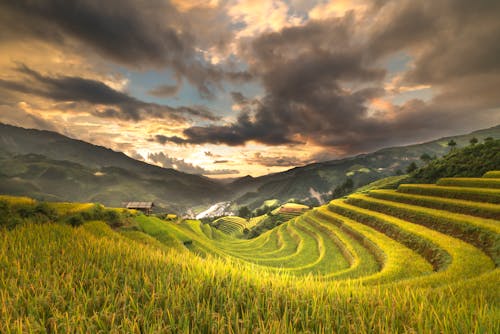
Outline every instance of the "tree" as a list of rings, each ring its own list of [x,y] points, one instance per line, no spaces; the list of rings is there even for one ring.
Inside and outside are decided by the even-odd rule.
[[[347,178],[343,183],[335,188],[332,192],[332,198],[339,198],[344,196],[348,194],[352,191],[354,187],[354,183],[352,179],[351,178]]]
[[[474,137],[469,140],[471,141],[469,141],[472,146],[478,143],[478,139]]]
[[[452,149],[454,149],[457,144],[453,139],[449,141],[447,145]]]
[[[250,218],[251,214],[251,213],[250,209],[246,206],[243,206],[239,208],[238,212],[238,216],[246,219]]]
[[[432,158],[429,154],[425,153],[423,153],[420,157],[421,160],[425,163],[429,163],[432,159]]]
[[[409,174],[415,171],[416,169],[417,171],[417,166],[415,162],[413,162],[407,167],[406,172]]]
[[[493,141],[493,137],[488,137],[483,140],[486,142],[488,142]]]

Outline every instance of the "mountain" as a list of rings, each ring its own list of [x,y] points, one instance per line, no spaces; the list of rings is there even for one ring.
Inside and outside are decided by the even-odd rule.
[[[69,201],[99,202],[111,206],[119,206],[125,201],[153,201],[161,207],[182,211],[191,206],[203,204],[208,205],[227,196],[227,189],[219,183],[203,176],[187,174],[171,169],[163,168],[132,159],[123,153],[70,138],[54,132],[20,128],[0,123],[0,193],[31,196],[39,199]]]
[[[491,128],[477,131],[468,134],[442,138],[420,144],[382,149],[375,152],[337,160],[322,162],[294,168],[284,172],[266,175],[261,177],[253,178],[246,177],[235,181],[231,184],[241,192],[242,187],[246,192],[235,200],[240,205],[245,205],[251,208],[256,208],[269,198],[275,198],[284,201],[291,199],[305,200],[315,204],[328,198],[329,193],[348,178],[353,180],[355,188],[364,185],[381,178],[394,175],[399,171],[404,171],[414,161],[418,166],[424,163],[419,159],[422,154],[426,153],[431,156],[440,157],[451,151],[447,144],[450,140],[454,140],[460,148],[468,145],[471,138],[476,137],[481,143],[486,137],[500,138],[500,125]]]
[[[283,172],[257,177],[247,176],[225,183],[197,175],[186,174],[172,169],[163,168],[132,159],[123,153],[70,138],[54,132],[20,128],[0,123],[0,193],[31,196],[41,200],[99,202],[109,206],[119,206],[126,201],[153,201],[160,207],[184,213],[193,207],[206,208],[218,202],[235,201],[231,209],[245,205],[253,209],[259,207],[264,201],[273,198],[283,202],[294,199],[316,204],[328,198],[328,193],[351,177],[355,188],[379,179],[396,174],[398,170],[404,171],[411,161],[421,165],[420,156],[425,153],[439,157],[449,152],[448,141],[453,139],[459,147],[467,146],[472,136],[482,141],[487,137],[500,138],[500,126],[478,131],[465,135],[444,138],[416,145],[387,148],[371,153],[298,167]]]

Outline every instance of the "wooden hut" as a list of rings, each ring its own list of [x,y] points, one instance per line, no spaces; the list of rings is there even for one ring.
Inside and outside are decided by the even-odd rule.
[[[140,211],[147,215],[151,214],[154,206],[154,203],[152,202],[129,202],[124,206],[128,209],[131,209]]]

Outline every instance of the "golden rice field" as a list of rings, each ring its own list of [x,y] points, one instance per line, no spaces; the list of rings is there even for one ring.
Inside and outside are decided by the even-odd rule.
[[[135,217],[136,229],[113,230],[102,222],[94,221],[75,228],[62,224],[28,224],[0,231],[0,333],[67,333],[427,333],[500,333],[500,187],[500,173],[493,171],[480,178],[442,179],[435,185],[402,185],[396,190],[374,190],[349,196],[310,211],[250,240],[235,238],[249,221],[227,216],[222,224],[228,229],[217,229],[196,220],[174,223],[141,215]],[[70,211],[66,204],[53,204]]]

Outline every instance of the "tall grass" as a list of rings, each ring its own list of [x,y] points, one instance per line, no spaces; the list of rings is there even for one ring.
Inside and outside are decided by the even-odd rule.
[[[71,203],[39,203],[26,198],[0,197],[0,333],[333,333],[500,333],[500,271],[498,267],[499,233],[498,221],[493,214],[498,212],[498,189],[425,185],[402,185],[398,192],[379,191],[338,200],[282,224],[251,239],[239,239],[195,220],[171,222],[118,209],[108,209],[98,205]],[[223,222],[240,230],[244,221],[229,217]],[[462,180],[453,184],[469,186],[471,182]],[[70,217],[77,217],[81,224],[71,224]],[[480,203],[486,197],[488,204]]]
[[[0,235],[0,333],[38,332],[167,333],[171,332],[236,333],[258,332],[263,333],[315,332],[320,333],[400,333],[405,332],[494,333],[499,331],[498,312],[498,292],[490,290],[492,285],[482,285],[483,281],[498,281],[500,274],[497,270],[468,284],[468,280],[437,289],[410,289],[403,287],[362,287],[354,283],[350,285],[324,284],[312,278],[298,279],[282,274],[274,274],[260,268],[213,258],[202,259],[188,252],[161,251],[151,246],[122,237],[103,224],[75,228],[57,225],[22,226],[11,231],[1,230]],[[96,229],[107,231],[99,236],[91,232]]]

